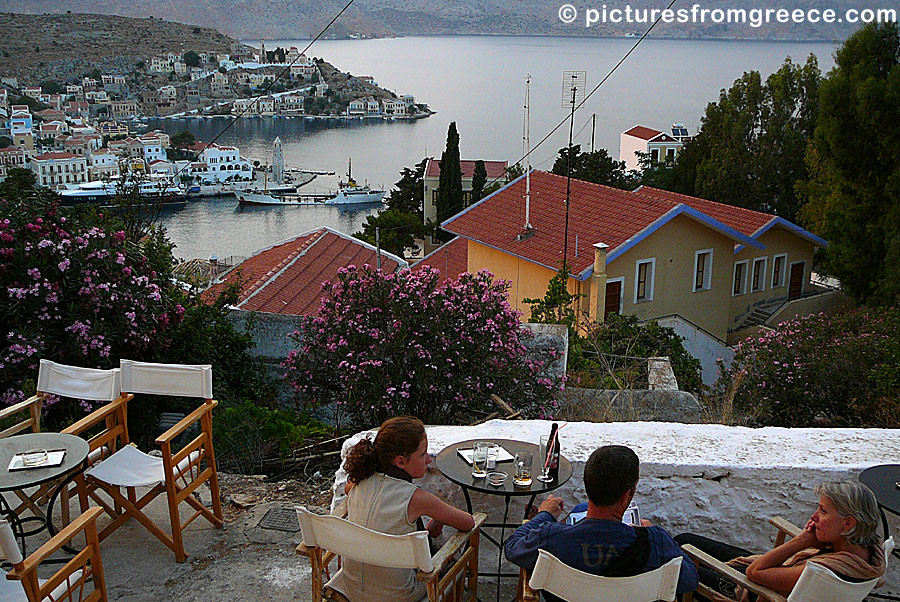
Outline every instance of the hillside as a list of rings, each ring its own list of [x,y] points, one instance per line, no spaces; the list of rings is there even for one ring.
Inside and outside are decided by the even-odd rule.
[[[170,51],[182,52],[186,50],[229,52],[237,41],[212,29],[149,18],[141,19],[92,14],[50,14],[32,15],[0,13],[0,37],[3,41],[0,57],[0,74],[29,79],[51,78],[65,80],[68,75],[80,76],[95,69],[124,72],[132,68],[138,60]]]
[[[450,3],[421,0],[357,0],[331,28],[325,37],[412,35],[454,34],[605,36],[631,34],[644,31],[648,25],[641,23],[620,23],[586,28],[582,17],[575,24],[565,25],[559,21],[557,12],[561,4],[539,0],[523,0],[513,3],[496,0],[454,0]],[[153,17],[211,27],[240,39],[302,39],[314,36],[346,3],[341,0],[164,0],[0,0],[0,10],[30,13],[85,11],[134,17]],[[678,38],[731,38],[785,40],[842,40],[859,26],[847,23],[770,23],[754,28],[747,24],[720,24],[709,23],[661,24],[654,30],[654,36]],[[597,3],[574,3],[582,12],[587,8],[622,8],[627,4],[637,9],[662,7],[656,0],[605,0]],[[708,9],[744,8],[748,10],[774,8],[769,1],[747,0],[737,3],[732,0],[707,0],[701,7]],[[897,8],[892,0],[874,0],[863,7],[855,0],[836,0],[828,5],[842,15],[846,8]],[[824,8],[819,0],[785,0],[776,8],[793,9]],[[690,9],[693,2],[676,3],[675,8]]]

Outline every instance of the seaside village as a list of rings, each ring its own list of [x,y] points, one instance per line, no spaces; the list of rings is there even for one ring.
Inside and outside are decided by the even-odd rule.
[[[291,197],[246,190],[262,172],[235,147],[195,141],[173,146],[174,134],[140,130],[140,116],[211,115],[306,118],[310,107],[332,103],[341,118],[416,118],[427,109],[411,96],[386,96],[371,77],[344,78],[345,89],[328,85],[321,65],[292,47],[272,58],[263,41],[259,51],[147,57],[146,71],[179,81],[139,92],[117,73],[84,78],[53,92],[5,76],[0,82],[0,188],[0,268],[5,346],[0,361],[0,598],[4,602],[209,600],[619,602],[855,602],[900,599],[900,562],[893,550],[900,523],[900,439],[897,435],[898,346],[896,300],[866,306],[852,274],[842,281],[820,269],[823,250],[876,237],[848,218],[839,229],[815,229],[797,209],[787,218],[770,205],[747,208],[661,188],[695,135],[683,123],[641,123],[619,132],[618,161],[634,176],[650,162],[660,179],[620,188],[492,157],[461,155],[454,121],[443,156],[418,158],[387,199],[388,210],[370,216],[357,235],[315,223],[228,263],[213,256],[176,261],[163,235],[148,226],[140,203],[117,212],[59,208],[48,197],[14,189],[24,170],[61,197],[80,186],[138,173],[274,205]],[[288,210],[259,207],[223,217],[283,228]],[[330,201],[384,196],[349,179]],[[252,101],[290,63],[288,89]],[[282,181],[285,168],[280,139],[274,139],[273,177]],[[823,220],[842,209],[830,196]]]
[[[160,131],[147,132],[141,117],[220,115],[278,118],[405,119],[420,116],[413,95],[385,95],[380,100],[366,94],[378,86],[372,76],[350,77],[340,90],[331,90],[317,64],[294,47],[282,50],[275,63],[263,40],[253,55],[246,46],[238,45],[231,54],[194,53],[198,66],[187,66],[183,52],[150,57],[145,61],[146,71],[161,80],[174,79],[174,83],[155,88],[135,85],[120,74],[100,74],[97,78],[86,76],[77,82],[64,82],[64,91],[51,92],[14,77],[0,77],[0,140],[7,139],[7,145],[0,147],[0,182],[10,168],[32,169],[39,185],[58,190],[89,182],[106,181],[121,174],[136,172],[159,179],[178,175],[179,184],[195,184],[208,187],[204,192],[212,194],[234,189],[235,184],[254,181],[253,168],[236,147],[197,143],[181,150],[200,154],[190,163],[170,159],[170,136]],[[306,105],[317,99],[333,101],[332,112],[307,114]],[[281,72],[286,80],[273,87],[283,91],[261,96],[257,94],[273,84]]]

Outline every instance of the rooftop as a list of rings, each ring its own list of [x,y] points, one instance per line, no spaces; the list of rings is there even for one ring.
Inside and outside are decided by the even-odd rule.
[[[486,173],[488,179],[500,178],[505,176],[508,165],[508,161],[484,161]],[[440,169],[441,161],[438,159],[429,158],[427,162],[424,177],[432,178],[436,178],[440,177]],[[476,160],[460,160],[460,166],[463,179],[469,179],[473,178]]]

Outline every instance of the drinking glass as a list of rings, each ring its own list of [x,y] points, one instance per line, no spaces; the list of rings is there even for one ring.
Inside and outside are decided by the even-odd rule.
[[[39,466],[46,463],[48,460],[48,454],[47,450],[41,449],[26,450],[22,455],[22,465],[31,467],[34,466]]]
[[[532,482],[532,478],[533,452],[529,451],[520,451],[516,453],[514,461],[515,463],[514,484],[518,486],[530,486]]]
[[[481,478],[485,477],[487,473],[486,466],[488,454],[489,443],[487,442],[480,441],[475,443],[473,448],[472,465],[472,477]]]
[[[549,482],[553,480],[549,473],[549,463],[547,458],[549,446],[549,435],[541,435],[539,439],[539,457],[538,457],[540,473],[535,477],[542,482]]]

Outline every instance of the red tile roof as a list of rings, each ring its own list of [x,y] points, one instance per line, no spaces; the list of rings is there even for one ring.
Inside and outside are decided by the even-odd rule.
[[[223,277],[221,281],[202,294],[207,302],[216,298],[229,282],[240,282],[241,288],[237,307],[244,310],[293,315],[315,315],[319,312],[322,296],[322,283],[336,278],[339,270],[352,264],[359,265],[367,264],[376,265],[377,259],[375,249],[363,242],[324,227],[257,252]],[[382,253],[382,269],[386,272],[392,272],[402,265],[392,254]]]
[[[491,179],[505,176],[508,161],[484,161],[487,178]],[[440,176],[440,160],[429,158],[426,166],[425,177],[434,178]],[[471,179],[474,174],[476,160],[460,160],[460,166],[463,179]]]
[[[572,180],[569,220],[568,255],[572,274],[582,273],[593,265],[595,243],[606,243],[610,254],[662,217],[680,205],[685,205],[749,237],[776,216],[644,186],[636,191],[626,191],[578,180]],[[521,178],[444,223],[444,230],[534,262],[552,269],[559,269],[563,258],[566,177],[535,170],[531,176],[530,222],[534,229],[532,234],[523,240],[516,239],[524,231],[525,179]]]
[[[667,201],[677,204],[683,203],[711,217],[748,236],[752,236],[755,232],[770,222],[775,216],[739,207],[650,187],[644,185],[632,193],[643,197]]]
[[[417,271],[427,266],[437,269],[441,272],[440,282],[455,278],[460,274],[468,271],[468,240],[462,237],[457,237],[433,251],[420,261],[411,267],[411,271]]]
[[[646,140],[650,140],[663,132],[643,126],[637,125],[626,131],[623,134]]]
[[[521,241],[515,239],[523,231],[525,207],[525,179],[522,178],[452,219],[443,229],[557,270],[563,261],[562,241],[564,237],[566,177],[542,171],[532,171],[530,221],[534,229],[532,235]],[[592,265],[594,260],[593,244],[601,242],[607,244],[610,252],[675,207],[672,203],[638,196],[622,190],[578,180],[571,180],[568,249],[568,259],[573,273],[579,273]],[[576,257],[576,238],[578,242]]]
[[[32,161],[39,160],[75,159],[84,158],[71,153],[65,152],[48,152],[32,157]]]

